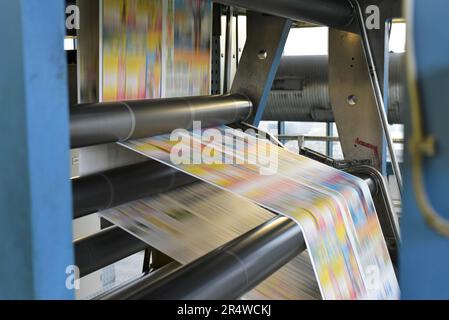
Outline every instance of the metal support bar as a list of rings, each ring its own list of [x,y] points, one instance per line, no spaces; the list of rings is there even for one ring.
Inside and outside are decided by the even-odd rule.
[[[71,108],[71,142],[72,148],[85,147],[100,144],[116,142],[168,133],[176,129],[191,129],[194,121],[202,121],[203,127],[225,124],[229,124],[246,120],[250,117],[252,110],[252,102],[242,94],[234,94],[232,95],[195,97],[115,102],[79,105]]]
[[[160,251],[153,249],[152,248],[151,255],[151,260],[150,269],[153,270],[157,270],[173,262],[174,260],[170,257]]]
[[[76,265],[79,267],[80,273],[80,278],[103,268],[134,254],[144,250],[150,246],[118,227],[113,226],[91,236],[78,240],[74,242],[75,258]]]
[[[221,94],[221,46],[221,41],[220,39],[222,35],[221,24],[222,6],[217,3],[213,3],[213,11],[212,34],[212,48],[211,52],[212,58],[212,68],[211,81],[211,94],[216,95]]]
[[[334,143],[330,140],[326,142],[326,155],[332,158],[333,156],[333,149]],[[326,135],[329,137],[333,137],[334,133],[333,122],[332,124],[331,122],[326,124]]]
[[[369,19],[370,16],[373,17],[373,13],[378,13],[371,10],[374,8],[378,8],[379,17],[378,18],[379,25],[371,27],[366,31],[373,51],[373,58],[380,81],[380,85],[385,97],[388,97],[388,91],[384,92],[384,87],[388,82],[388,69],[385,67],[388,66],[388,62],[390,26],[393,18],[398,18],[402,17],[402,0],[357,0],[363,12],[363,19],[366,23],[368,21],[372,23]],[[355,26],[358,27],[356,18],[355,20]],[[358,12],[355,10],[354,18]]]
[[[114,300],[125,299],[143,299],[204,300],[237,299],[255,287],[307,248],[299,225],[285,217],[276,217],[255,229],[188,265],[153,283],[145,284],[141,280],[125,288],[119,288],[102,297],[102,299]]]
[[[278,139],[288,141],[296,141],[300,139],[304,141],[324,142],[328,143],[329,142],[331,143],[340,142],[340,138],[339,137],[331,136],[314,136],[294,135],[283,135],[281,136],[277,136]],[[401,138],[396,138],[392,141],[396,144],[404,144],[405,140]]]
[[[286,123],[283,121],[278,121],[278,137],[280,137],[284,135],[285,135],[286,131]],[[282,144],[285,144],[285,141],[281,138],[279,139]]]
[[[144,163],[108,171],[93,175],[72,180],[74,219],[79,218],[100,211],[146,197],[159,193],[170,191],[170,190],[196,181],[195,179],[174,169],[154,161],[150,161]]]
[[[232,50],[233,28],[233,10],[232,6],[227,7],[226,24],[226,30],[225,53],[225,68],[224,81],[224,85],[223,89],[224,93],[229,93],[231,88],[232,78]]]
[[[151,261],[151,249],[146,249],[144,254],[144,258],[142,270],[142,273],[147,273],[151,271],[151,265],[150,267]]]
[[[367,32],[362,9],[357,1],[353,1],[356,8],[356,13],[361,33],[362,43],[367,62],[368,64],[371,84],[374,92],[378,114],[380,119],[383,132],[386,140],[394,172],[400,193],[403,194],[403,185],[402,176],[399,165],[394,149],[393,141],[390,134],[388,121],[381,88],[371,47]]]
[[[345,0],[260,0],[256,1],[252,0],[218,0],[218,2],[230,5],[237,6],[259,12],[267,13],[278,16],[294,20],[299,20],[327,26],[334,28],[348,30],[351,26],[354,20],[353,10],[349,2]]]

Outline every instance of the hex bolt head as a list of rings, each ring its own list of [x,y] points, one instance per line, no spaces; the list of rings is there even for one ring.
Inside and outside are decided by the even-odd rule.
[[[260,50],[258,54],[258,58],[261,60],[265,60],[266,59],[268,55],[266,50]]]

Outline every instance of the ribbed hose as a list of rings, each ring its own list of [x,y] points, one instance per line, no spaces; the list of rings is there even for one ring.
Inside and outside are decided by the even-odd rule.
[[[319,56],[290,56],[284,57],[279,68],[267,106],[263,119],[267,121],[293,121],[316,122],[333,122],[334,118],[330,101],[328,78],[328,56],[323,55]],[[390,56],[390,83],[389,94],[390,100],[388,111],[389,122],[392,124],[403,123],[401,112],[403,101],[403,90],[402,75],[404,70],[403,59],[403,54],[392,53]]]

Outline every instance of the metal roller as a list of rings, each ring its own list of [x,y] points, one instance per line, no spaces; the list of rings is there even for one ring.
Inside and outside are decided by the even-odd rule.
[[[354,20],[354,12],[350,3],[346,0],[260,0],[256,1],[252,0],[218,0],[218,2],[225,4],[244,8],[259,12],[267,13],[295,20],[299,20],[316,24],[323,25],[338,29],[349,30]]]
[[[93,300],[113,300],[111,299],[120,300],[127,300],[127,294],[131,294],[138,291],[143,290],[147,287],[171,273],[180,268],[182,265],[175,261],[173,261],[155,270],[150,273],[144,274],[130,280],[113,289],[102,293],[93,298]]]
[[[74,219],[80,218],[90,214],[111,208],[160,193],[167,192],[171,190],[198,181],[195,178],[155,161],[149,161],[143,163],[112,170],[84,177],[78,178],[72,180]],[[365,180],[373,194],[376,192],[376,186],[370,178]],[[309,153],[309,157],[313,158]],[[320,161],[323,159],[315,159]]]
[[[193,121],[201,121],[203,127],[234,123],[246,120],[250,117],[252,109],[252,102],[243,95],[235,94],[231,95],[209,96],[181,98],[112,102],[79,105],[72,108],[70,113],[71,119],[71,148],[77,148],[95,145],[129,140],[169,133],[176,129],[191,129]]]
[[[139,164],[112,170],[93,175],[72,180],[74,219],[79,218],[100,211],[146,197],[159,193],[171,191],[170,190],[196,181],[196,179],[167,166],[154,161],[150,161]]]
[[[325,54],[318,56],[287,56],[283,58],[277,73],[263,119],[267,121],[293,121],[316,122],[334,122],[334,118],[330,101],[328,81],[328,58]],[[404,102],[403,89],[403,54],[390,53],[390,79],[388,116],[390,124],[396,124],[403,123],[402,110]]]
[[[238,238],[223,247],[219,248],[194,262],[181,268],[156,282],[150,277],[118,288],[100,297],[105,300],[138,299],[185,300],[226,300],[237,299],[255,287],[306,249],[306,245],[299,225],[285,217],[276,217],[261,226]]]

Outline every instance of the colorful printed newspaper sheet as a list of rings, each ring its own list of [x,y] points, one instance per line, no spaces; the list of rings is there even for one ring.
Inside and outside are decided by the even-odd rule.
[[[108,101],[200,95],[210,95],[211,80],[211,46],[212,6],[210,0],[132,0],[103,0],[103,6],[101,58],[102,101]]]
[[[122,228],[183,264],[187,264],[227,243],[273,218],[273,214],[243,198],[202,182],[198,182],[188,186],[180,188],[164,194],[154,196],[127,204],[102,212],[102,216]],[[319,290],[307,252],[304,252],[274,274],[256,288],[244,296],[243,299],[259,300],[264,299],[285,299],[300,300],[321,299]]]
[[[383,236],[368,187],[358,178],[282,149],[269,142],[237,130],[222,126],[217,128],[203,130],[195,129],[191,132],[179,130],[172,134],[126,142],[122,145],[143,155],[171,166],[213,185],[241,196],[269,210],[289,217],[296,221],[302,228],[323,299],[395,299],[399,297],[399,287]]]

